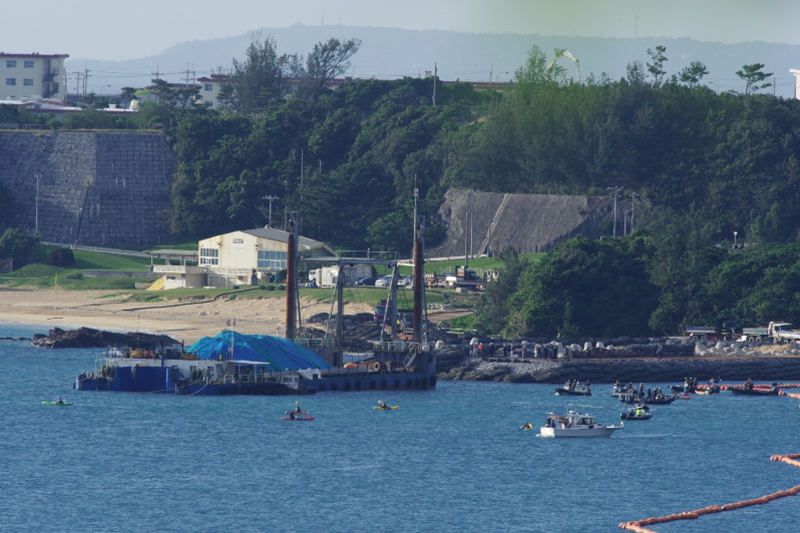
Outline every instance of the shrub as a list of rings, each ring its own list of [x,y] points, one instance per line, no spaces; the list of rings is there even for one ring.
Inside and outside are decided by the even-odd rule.
[[[70,267],[74,266],[75,262],[73,251],[68,248],[56,248],[50,251],[48,259],[48,263],[53,266],[60,267]]]

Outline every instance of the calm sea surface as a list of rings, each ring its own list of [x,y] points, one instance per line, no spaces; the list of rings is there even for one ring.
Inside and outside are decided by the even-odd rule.
[[[609,439],[543,439],[518,428],[527,420],[540,427],[547,411],[571,408],[591,413],[604,423],[617,422],[621,409],[608,384],[593,385],[594,397],[568,400],[554,395],[554,386],[471,382],[441,382],[435,391],[325,393],[300,398],[300,406],[318,418],[312,422],[281,422],[278,418],[295,404],[293,397],[179,397],[168,395],[73,391],[72,382],[78,372],[91,369],[104,350],[41,350],[19,341],[0,341],[0,530],[7,531],[480,531],[613,532],[619,523],[753,498],[800,484],[800,469],[768,461],[771,454],[800,452],[800,408],[794,399],[736,397],[728,393],[655,407],[652,421],[631,422]],[[660,532],[797,531],[800,497],[788,497],[765,505],[652,527]],[[0,336],[29,336],[47,329],[0,323]],[[60,396],[76,404],[71,407],[43,406],[40,402]],[[372,411],[378,399],[401,408],[390,412]]]

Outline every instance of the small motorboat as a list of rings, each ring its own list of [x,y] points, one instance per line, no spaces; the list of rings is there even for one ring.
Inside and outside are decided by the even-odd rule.
[[[778,387],[767,388],[751,387],[753,388],[743,387],[730,387],[729,385],[728,390],[735,395],[767,396],[778,396],[780,391]]]
[[[612,390],[611,396],[618,398],[632,393],[634,390],[630,384],[626,384],[624,385],[616,382]]]
[[[626,412],[620,413],[620,420],[648,420],[652,418],[652,413],[647,409],[645,404],[645,408],[641,408],[631,409]]]
[[[642,398],[643,402],[648,405],[667,405],[672,403],[677,397],[677,395],[670,396],[672,397],[663,396],[648,398]]]
[[[585,396],[592,396],[592,394],[589,386],[577,381],[570,381],[566,383],[564,387],[558,387],[554,390],[556,395]]]
[[[570,410],[567,414],[548,413],[548,417],[545,426],[540,428],[539,436],[543,437],[560,438],[608,437],[615,431],[625,428],[623,425],[617,426],[608,426],[598,423],[595,418],[589,415]]]
[[[316,418],[314,417],[302,417],[304,416],[296,417],[286,416],[279,419],[282,421],[312,421]]]
[[[592,396],[591,390],[587,388],[575,389],[566,388],[562,387],[555,388],[555,395],[586,396]]]

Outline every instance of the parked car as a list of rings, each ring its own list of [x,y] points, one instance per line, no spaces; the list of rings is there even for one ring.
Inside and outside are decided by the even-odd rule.
[[[377,279],[375,282],[375,286],[378,287],[386,287],[390,286],[392,278],[392,276],[391,275],[387,275]]]
[[[404,277],[400,277],[398,281],[398,286],[403,287],[412,287],[413,285],[413,276],[408,276]]]
[[[376,278],[372,277],[360,277],[362,278],[358,278],[355,282],[355,285],[368,286],[374,286],[376,281]]]

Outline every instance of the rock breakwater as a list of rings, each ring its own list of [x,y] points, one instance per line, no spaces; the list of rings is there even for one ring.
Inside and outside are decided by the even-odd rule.
[[[671,382],[682,383],[685,377],[696,377],[702,381],[719,376],[725,381],[742,381],[749,379],[760,381],[771,381],[775,380],[792,381],[800,380],[800,357],[782,356],[763,356],[755,358],[740,357],[720,358],[692,357],[661,360],[641,359],[599,361],[574,360],[570,361],[546,360],[522,361],[492,361],[474,360],[438,375],[439,380],[459,380],[492,381],[516,383],[549,383],[558,384],[573,379],[594,383],[633,382],[658,383]]]

